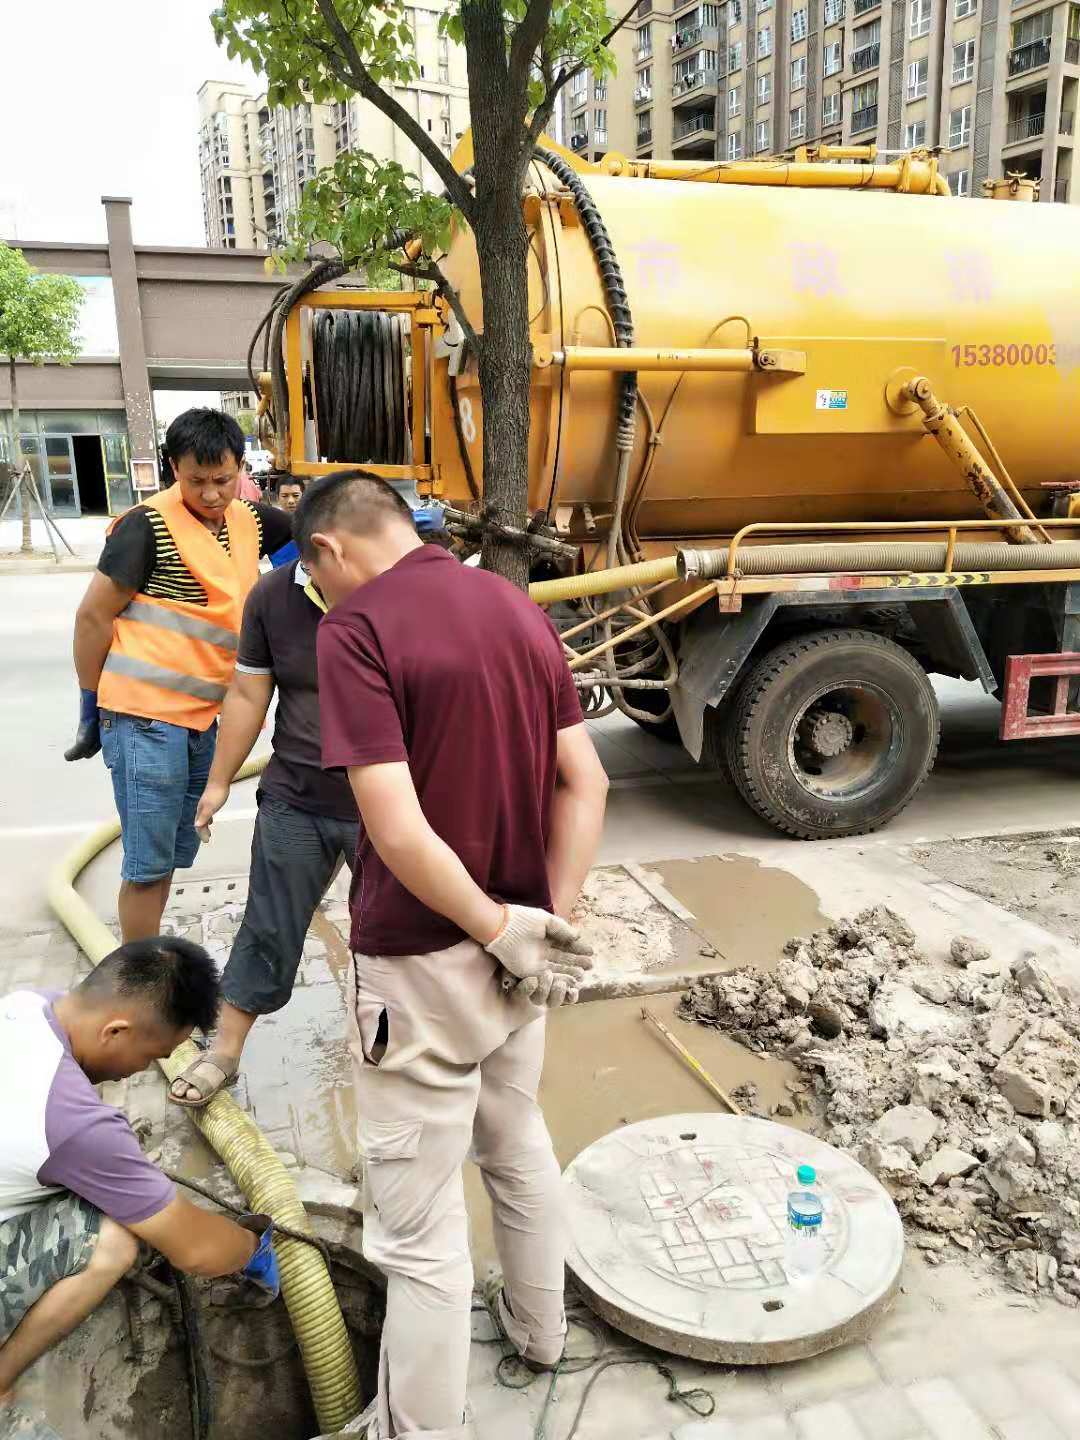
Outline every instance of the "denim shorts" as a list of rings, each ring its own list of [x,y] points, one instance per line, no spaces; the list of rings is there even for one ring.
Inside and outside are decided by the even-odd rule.
[[[124,856],[121,874],[125,882],[150,883],[193,864],[200,847],[194,824],[195,812],[209,774],[216,744],[217,722],[203,732],[161,721],[101,710],[101,736],[104,761],[111,774],[116,805],[121,824]]]

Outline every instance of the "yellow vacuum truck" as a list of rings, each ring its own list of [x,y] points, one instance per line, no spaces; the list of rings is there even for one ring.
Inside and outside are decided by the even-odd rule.
[[[778,829],[807,840],[879,828],[909,802],[933,767],[940,729],[931,673],[970,678],[1001,699],[1003,739],[1080,732],[1080,285],[1080,209],[1037,203],[1030,182],[1003,181],[983,201],[953,201],[931,152],[880,158],[872,147],[799,151],[793,162],[643,162],[612,154],[593,166],[545,141],[521,200],[530,235],[529,286],[533,352],[529,492],[533,595],[557,621],[590,712],[616,706],[703,761],[724,767],[748,805]],[[308,476],[362,463],[429,503],[443,504],[449,529],[467,549],[483,535],[481,399],[475,359],[443,299],[427,291],[371,292],[353,275],[317,289],[289,288],[265,323],[265,405],[280,467]],[[470,232],[460,227],[441,263],[475,327],[481,324],[480,285]]]

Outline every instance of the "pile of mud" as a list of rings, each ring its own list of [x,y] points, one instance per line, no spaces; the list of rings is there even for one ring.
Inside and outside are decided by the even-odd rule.
[[[1009,1285],[1025,1294],[1049,1293],[1072,1308],[1080,1301],[1080,1009],[1061,993],[1033,957],[1009,967],[995,961],[986,947],[962,936],[951,941],[951,968],[933,967],[917,949],[914,934],[903,920],[882,906],[787,945],[778,969],[765,975],[748,968],[697,983],[681,1001],[681,1016],[720,1029],[753,1050],[774,1053],[794,1061],[806,1078],[793,1104],[824,1116],[815,1128],[828,1142],[853,1152],[892,1193],[913,1241],[933,1264],[961,1251],[1000,1266]]]

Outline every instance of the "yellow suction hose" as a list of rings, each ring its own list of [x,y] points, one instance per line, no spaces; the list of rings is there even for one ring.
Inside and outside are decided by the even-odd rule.
[[[274,1241],[280,1267],[282,1292],[300,1348],[320,1428],[327,1432],[338,1431],[362,1409],[352,1345],[328,1270],[319,1250],[302,1242],[280,1236]],[[228,1094],[220,1092],[206,1108],[189,1111],[195,1123],[227,1167],[253,1212],[266,1213],[287,1227],[307,1232],[311,1228],[288,1172],[250,1116],[240,1109]],[[82,869],[121,834],[118,822],[102,824],[53,868],[46,891],[51,908],[94,965],[117,946],[116,938],[73,887]],[[199,1054],[197,1049],[189,1040],[160,1065],[170,1084]],[[247,761],[233,783],[258,774],[266,767],[267,756]]]

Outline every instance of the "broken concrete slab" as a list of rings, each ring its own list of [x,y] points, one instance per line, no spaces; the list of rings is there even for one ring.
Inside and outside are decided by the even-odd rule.
[[[871,1002],[868,1015],[871,1034],[892,1039],[915,1039],[928,1044],[941,1044],[961,1034],[965,1027],[963,1017],[949,1013],[940,1005],[924,999],[906,982],[891,979],[880,987]]]
[[[954,1178],[966,1176],[978,1168],[980,1162],[978,1158],[965,1151],[949,1146],[943,1146],[926,1159],[919,1168],[920,1177],[928,1186],[938,1186]]]
[[[869,1132],[871,1139],[886,1147],[899,1146],[917,1161],[923,1156],[938,1132],[940,1121],[923,1105],[904,1105],[894,1107],[883,1114],[874,1124]]]
[[[950,957],[955,964],[962,967],[966,967],[976,961],[989,959],[990,955],[990,947],[980,940],[970,936],[958,936],[953,938],[950,944]]]

